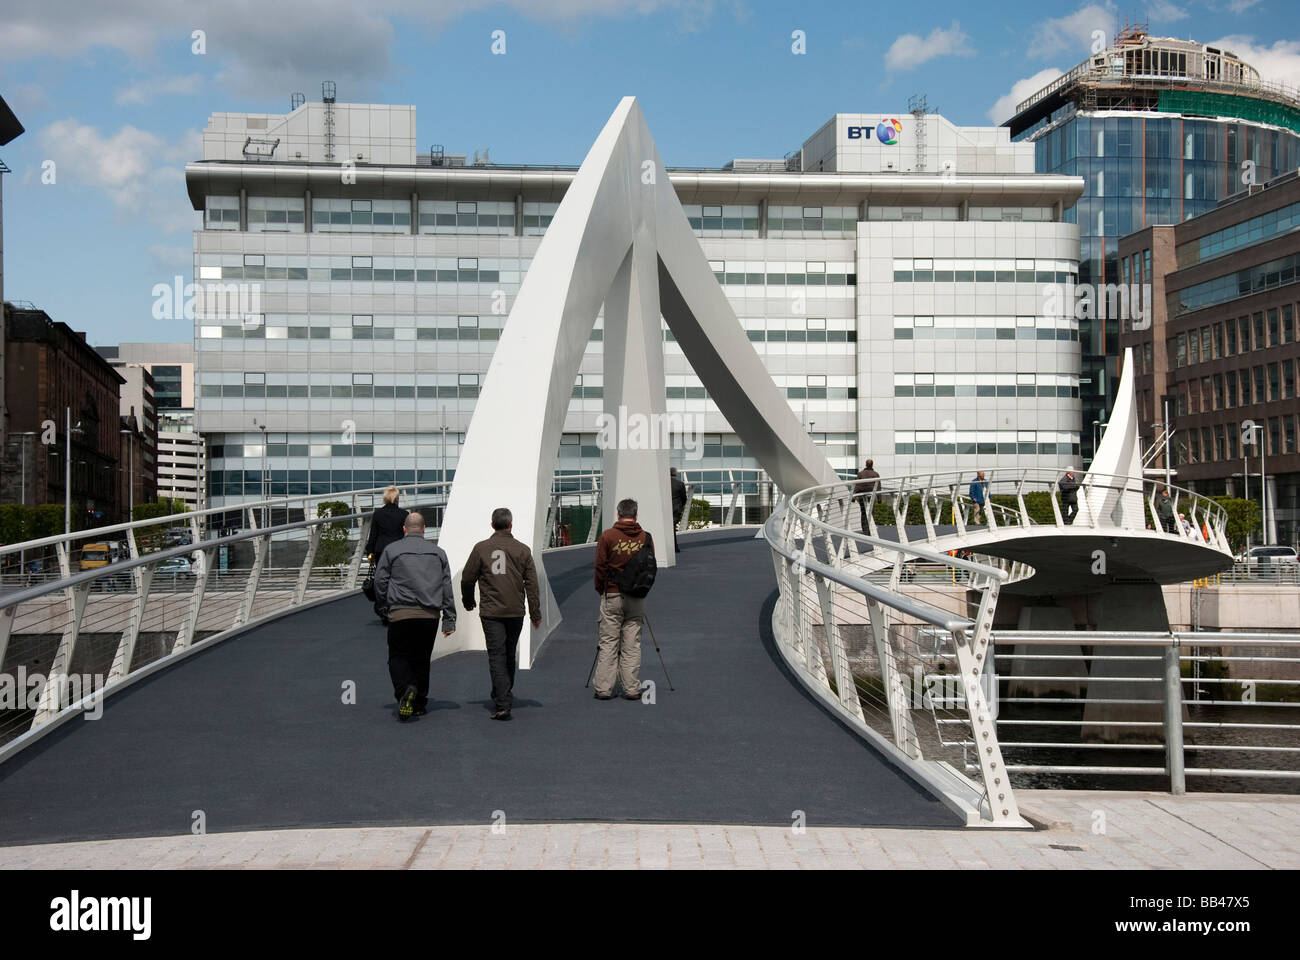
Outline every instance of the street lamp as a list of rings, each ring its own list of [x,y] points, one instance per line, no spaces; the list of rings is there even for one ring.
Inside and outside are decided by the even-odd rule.
[[[261,424],[254,417],[253,424],[262,432],[263,442],[263,451],[260,478],[261,500],[266,501],[269,497],[268,457],[267,436],[267,425]],[[262,509],[262,528],[265,529],[268,525],[267,507],[264,502]]]
[[[75,427],[72,425],[69,406],[65,410],[66,422],[65,443],[65,536],[70,535],[71,501],[71,439],[74,432],[80,433],[82,421],[78,421]]]
[[[128,498],[129,502],[128,521],[134,521],[134,482],[133,477],[134,455],[134,432],[129,429],[121,429],[120,433],[128,437],[127,473],[128,481]]]

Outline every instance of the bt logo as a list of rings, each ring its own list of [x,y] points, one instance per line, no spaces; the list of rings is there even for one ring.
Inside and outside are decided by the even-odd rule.
[[[874,130],[875,138],[883,145],[893,145],[897,143],[901,129],[901,124],[897,118],[886,118],[874,127],[868,126],[851,126],[847,128],[848,139],[871,139]]]

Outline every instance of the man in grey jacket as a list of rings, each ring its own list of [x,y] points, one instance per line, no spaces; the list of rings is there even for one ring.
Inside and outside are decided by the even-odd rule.
[[[388,609],[388,665],[399,708],[398,719],[404,721],[427,712],[431,657],[441,617],[443,636],[454,633],[456,612],[448,559],[444,551],[435,544],[424,539],[425,523],[421,514],[412,512],[407,515],[403,527],[405,536],[387,546],[380,557],[374,578],[377,598],[381,606]]]

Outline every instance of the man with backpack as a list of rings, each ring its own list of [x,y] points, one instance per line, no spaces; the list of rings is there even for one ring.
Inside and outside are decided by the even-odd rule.
[[[612,527],[600,534],[594,567],[594,586],[600,597],[598,655],[594,677],[595,697],[601,700],[613,699],[616,680],[621,682],[623,698],[638,701],[641,696],[639,673],[641,659],[640,638],[645,611],[645,597],[653,583],[656,569],[652,537],[637,524],[638,502],[625,498],[616,505],[618,519]]]
[[[475,588],[477,584],[481,606],[481,618],[487,651],[494,706],[493,720],[507,721],[511,719],[512,693],[517,667],[517,644],[524,624],[525,602],[534,629],[541,626],[541,609],[535,564],[529,547],[512,536],[512,511],[501,506],[491,514],[492,536],[476,544],[461,573],[462,603],[466,611],[475,609]]]

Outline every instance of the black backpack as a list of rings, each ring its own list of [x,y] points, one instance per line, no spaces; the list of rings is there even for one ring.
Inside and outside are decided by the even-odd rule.
[[[616,581],[621,593],[634,598],[645,598],[654,584],[657,573],[657,566],[653,551],[653,541],[647,530],[645,542],[639,550],[630,556]]]

